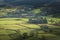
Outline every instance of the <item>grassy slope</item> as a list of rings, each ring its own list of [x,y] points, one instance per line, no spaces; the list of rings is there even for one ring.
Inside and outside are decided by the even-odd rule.
[[[39,25],[32,24],[28,24],[25,22],[29,20],[24,18],[17,21],[16,18],[0,18],[0,31],[1,29],[0,34],[4,35],[3,34],[6,36],[0,36],[0,39],[4,40],[11,40],[11,38],[7,35],[10,34],[16,33],[17,32],[13,30],[20,30],[22,32],[20,33],[28,32],[32,29],[36,29],[40,27]],[[43,31],[39,31],[39,35],[42,36],[40,35],[44,35],[48,38],[46,39],[53,40],[57,40],[58,39],[59,40],[60,38],[60,37],[54,34],[48,33],[44,33]],[[58,25],[57,27],[53,25],[48,26],[53,29],[56,28],[60,28]],[[57,20],[59,20],[60,22],[60,19],[57,18]],[[56,18],[53,19],[55,20]],[[49,19],[48,17],[47,19]],[[3,39],[3,38],[4,38],[5,39]]]

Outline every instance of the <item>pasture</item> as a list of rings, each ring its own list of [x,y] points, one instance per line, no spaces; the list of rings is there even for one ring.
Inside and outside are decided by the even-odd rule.
[[[26,40],[43,40],[44,38],[46,38],[46,40],[60,40],[60,26],[52,25],[50,21],[51,18],[47,18],[48,21],[48,24],[30,24],[26,22],[28,21],[28,18],[0,18],[0,40],[23,40],[23,38],[21,39],[21,36],[23,36],[24,33],[27,33],[28,36]],[[45,25],[47,26],[54,31],[53,32],[44,32],[44,30],[41,30],[41,25]],[[56,21],[56,18],[53,19],[55,22],[59,22],[60,20],[58,17]],[[34,33],[34,36],[29,37],[30,35],[33,35],[33,34],[30,34],[30,33]],[[43,39],[41,39],[42,37]],[[44,36],[44,37],[43,36]],[[29,37],[29,38],[28,38]]]

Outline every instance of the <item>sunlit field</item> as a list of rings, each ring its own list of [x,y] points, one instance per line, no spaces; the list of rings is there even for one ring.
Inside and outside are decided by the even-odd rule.
[[[60,26],[57,25],[52,25],[52,23],[49,21],[51,18],[47,18],[48,19],[48,24],[31,24],[26,22],[28,22],[28,18],[0,18],[0,38],[1,40],[21,40],[18,37],[22,38],[20,37],[21,35],[23,35],[23,33],[27,33],[28,34],[28,37],[30,35],[30,32],[34,32],[35,33],[34,36],[29,37],[28,39],[25,40],[37,40],[37,39],[40,40],[40,38],[42,38],[43,35],[47,40],[60,40]],[[41,30],[41,25],[46,25],[54,31],[50,33],[50,32],[44,32],[44,30]],[[57,22],[59,22],[60,20],[59,18],[56,19],[55,17],[53,20]],[[20,36],[19,36],[20,35]]]

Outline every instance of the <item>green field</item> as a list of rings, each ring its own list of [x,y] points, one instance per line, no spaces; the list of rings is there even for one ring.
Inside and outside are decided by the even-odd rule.
[[[46,40],[60,40],[60,26],[57,25],[52,25],[52,23],[50,21],[51,18],[47,18],[48,21],[48,24],[30,24],[26,22],[28,21],[28,18],[0,18],[0,40],[19,40],[19,38],[18,37],[20,37],[19,35],[22,35],[23,33],[28,33],[28,37],[30,35],[30,32],[35,32],[35,37],[31,37],[26,39],[26,40],[40,40],[41,37],[42,37],[43,34],[45,36]],[[41,27],[40,27],[41,25],[47,25],[49,28],[51,28],[53,31],[51,34],[50,32],[45,33],[43,30],[41,30]],[[53,18],[54,21],[56,22],[59,22],[60,21],[60,18]],[[9,36],[9,35],[12,35],[12,37]],[[36,37],[36,38],[35,38]]]

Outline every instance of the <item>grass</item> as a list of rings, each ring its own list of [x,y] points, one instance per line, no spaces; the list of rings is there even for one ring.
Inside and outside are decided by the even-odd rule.
[[[52,28],[54,32],[53,33],[46,33],[44,31],[41,30],[38,30],[36,31],[36,29],[39,29],[40,28],[40,25],[42,25],[42,24],[36,25],[36,24],[29,24],[27,22],[28,21],[28,18],[0,18],[0,34],[2,34],[2,36],[0,36],[0,38],[1,40],[11,40],[10,36],[8,36],[9,34],[14,34],[14,33],[17,33],[16,30],[19,31],[22,34],[25,32],[29,33],[29,32],[34,32],[35,31],[35,32],[38,32],[38,36],[40,38],[43,34],[48,40],[57,40],[57,39],[59,40],[60,39],[60,36],[56,35],[55,33],[57,33],[58,34],[60,29],[59,30],[57,28],[60,28],[60,26],[51,25],[47,24],[49,26],[49,28]],[[56,21],[57,20],[60,21],[60,19],[59,18],[53,18],[54,21]],[[52,18],[47,18],[49,23],[50,22],[49,20]],[[44,24],[43,24],[44,25]],[[57,32],[58,32],[58,33]],[[32,39],[33,39],[33,38]],[[31,40],[31,39],[30,40]]]

